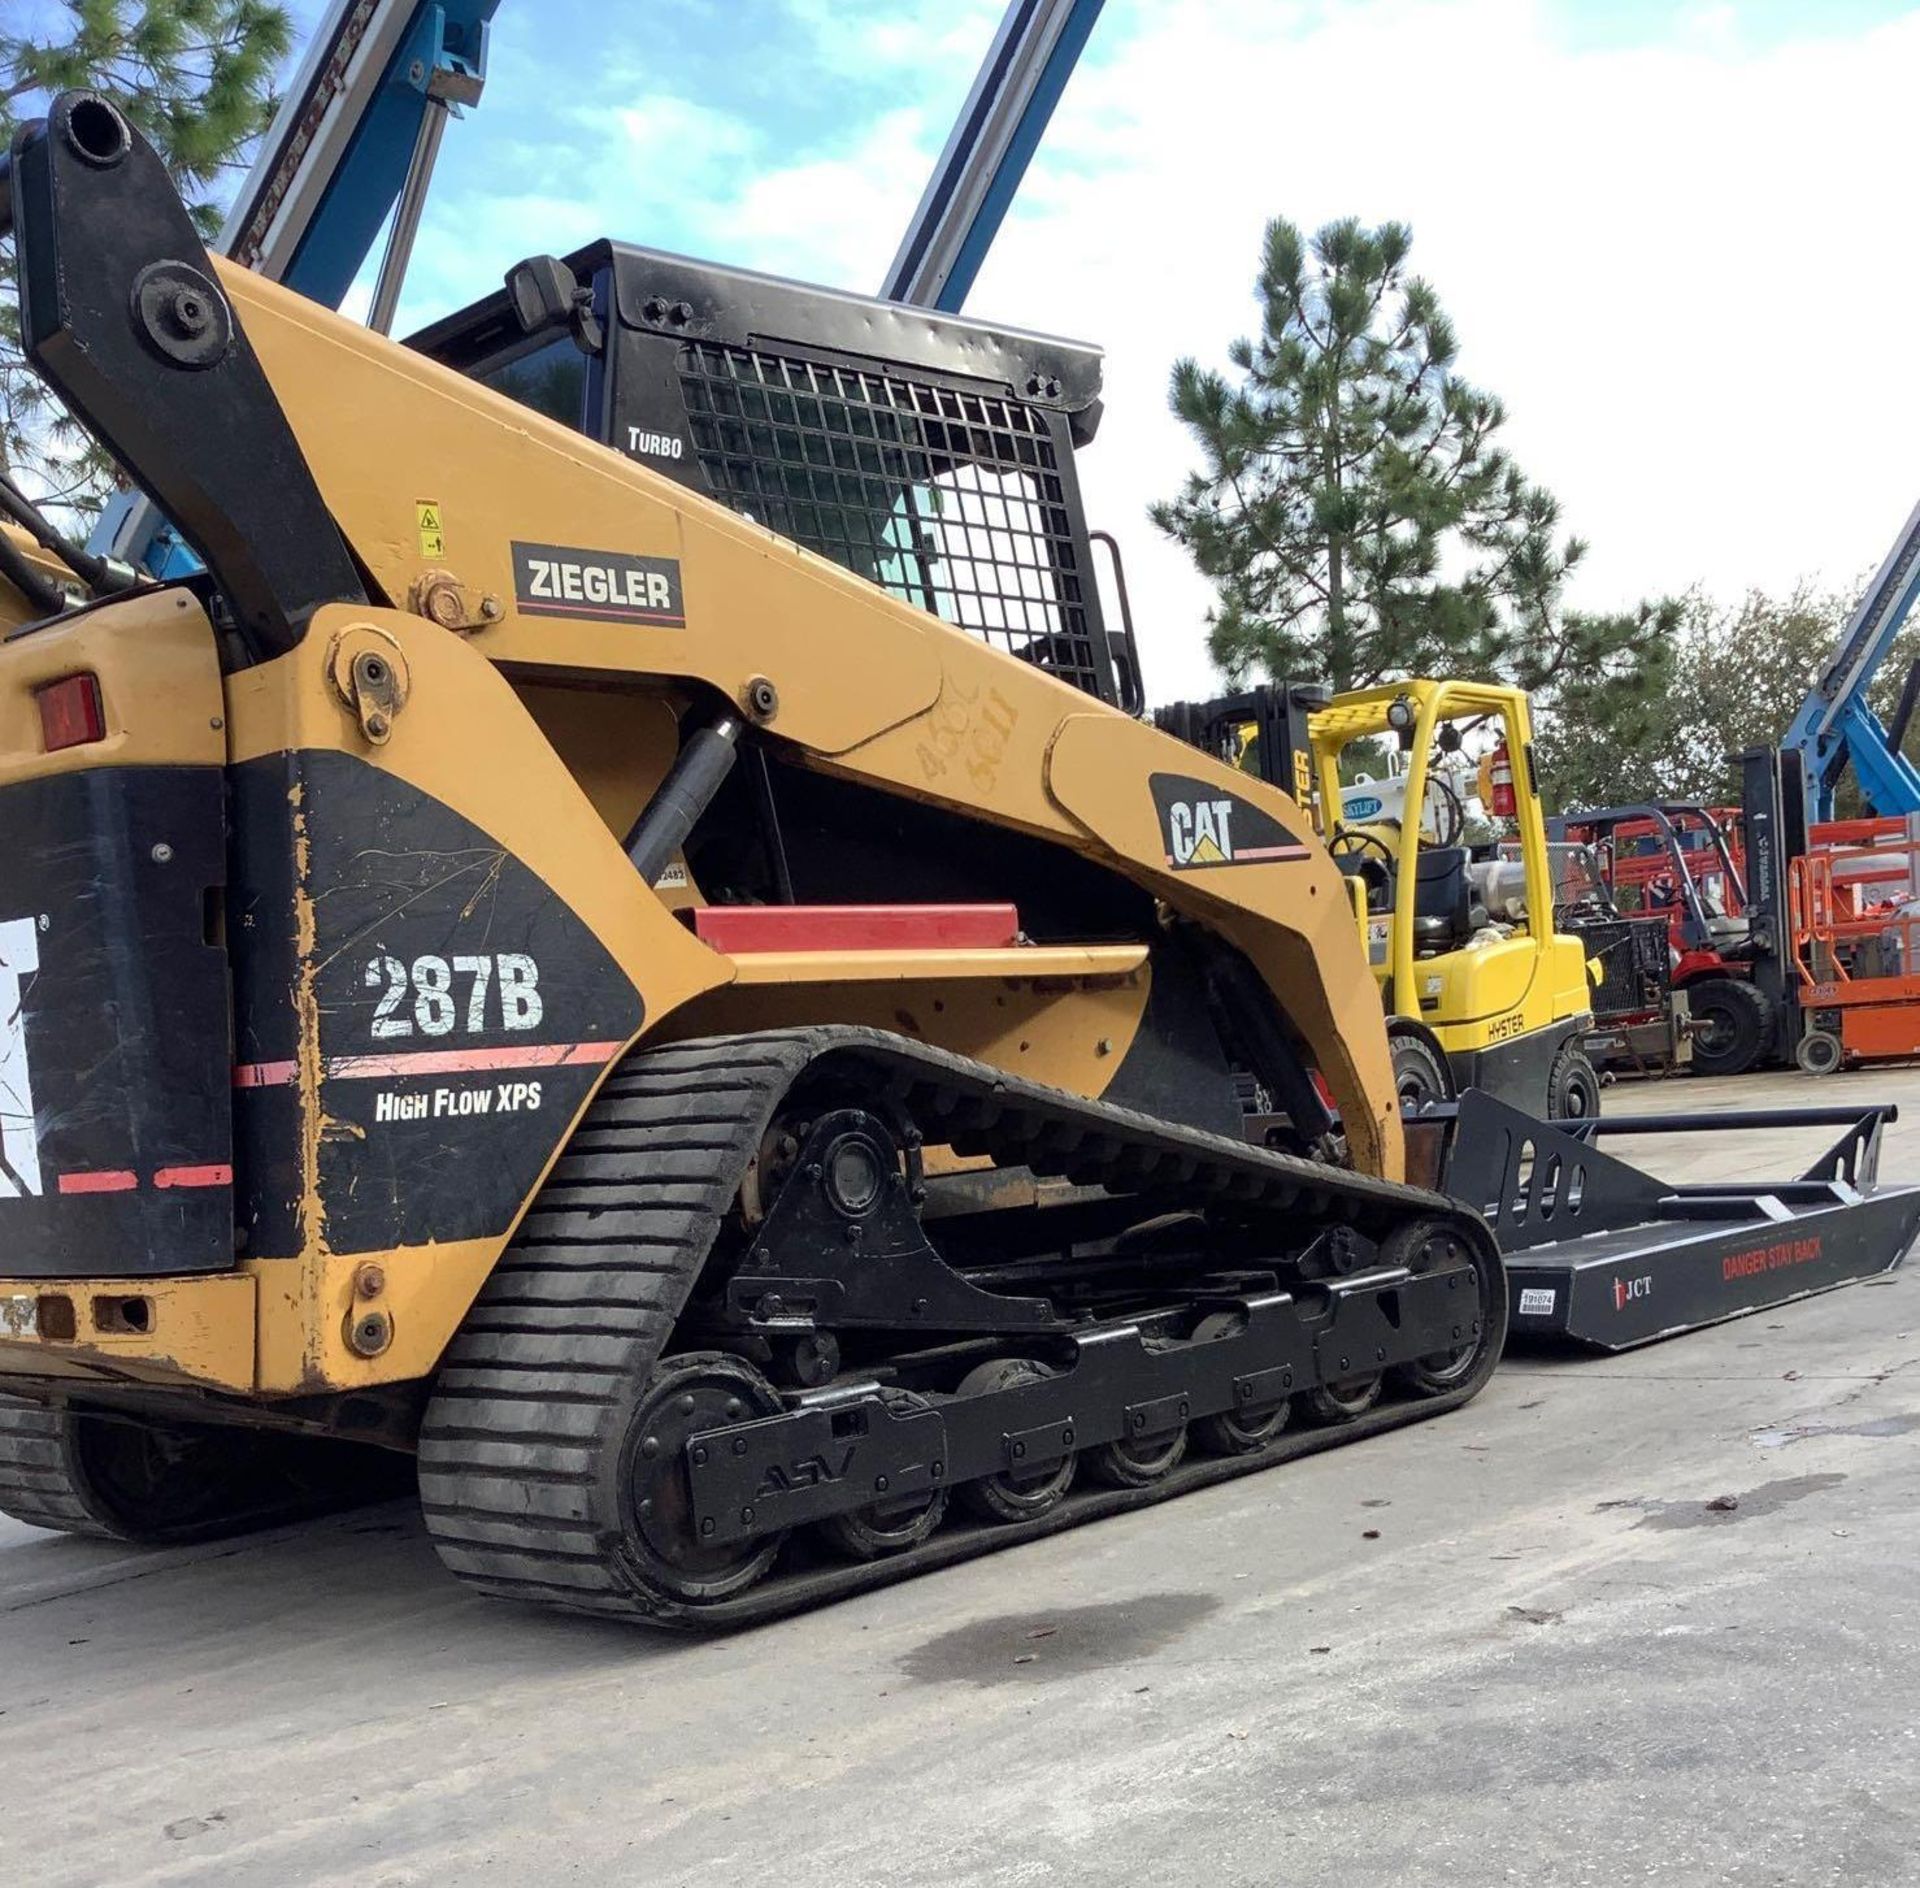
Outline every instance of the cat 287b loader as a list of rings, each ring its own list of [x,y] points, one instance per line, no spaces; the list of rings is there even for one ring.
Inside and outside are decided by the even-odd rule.
[[[1096,413],[1097,355],[1067,344],[608,246],[515,269],[507,292],[402,348],[206,254],[154,154],[108,103],[69,93],[15,147],[8,183],[29,359],[204,560],[204,574],[48,614],[21,600],[0,656],[0,1507],[39,1523],[140,1539],[217,1532],[323,1487],[313,1456],[355,1442],[415,1455],[426,1525],[446,1566],[484,1590],[636,1619],[718,1624],[764,1615],[1459,1404],[1486,1381],[1507,1328],[1508,1277],[1480,1212],[1411,1183],[1379,997],[1339,873],[1292,801],[1135,719],[1130,641],[1102,625],[1072,460]],[[1249,1144],[1238,1099],[1251,1076],[1288,1119],[1282,1145]],[[1839,1211],[1837,1232],[1893,1251],[1913,1223]]]

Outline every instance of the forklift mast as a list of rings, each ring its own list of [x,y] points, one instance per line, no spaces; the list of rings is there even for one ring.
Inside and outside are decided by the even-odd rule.
[[[1311,715],[1328,706],[1332,692],[1323,684],[1291,681],[1247,690],[1202,702],[1179,702],[1155,709],[1153,719],[1158,728],[1287,792],[1302,808],[1315,806],[1315,768],[1309,725]]]
[[[1791,1058],[1804,1028],[1793,961],[1788,886],[1791,864],[1808,850],[1807,793],[1801,753],[1789,747],[1754,746],[1741,753],[1742,806],[1745,840],[1745,884],[1753,981],[1771,1000],[1779,1031],[1777,1051]]]

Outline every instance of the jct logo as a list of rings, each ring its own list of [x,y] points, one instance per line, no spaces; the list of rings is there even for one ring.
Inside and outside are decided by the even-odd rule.
[[[1616,1279],[1612,1282],[1616,1311],[1623,1311],[1629,1303],[1649,1298],[1653,1281],[1650,1274],[1632,1279]]]
[[[1167,811],[1168,856],[1175,866],[1230,862],[1234,856],[1231,829],[1233,802],[1228,798],[1174,802]]]
[[[43,1192],[24,1012],[24,992],[39,968],[37,923],[31,916],[0,923],[0,1197],[38,1196]]]

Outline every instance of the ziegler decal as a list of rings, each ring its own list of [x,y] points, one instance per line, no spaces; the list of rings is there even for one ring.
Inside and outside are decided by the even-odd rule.
[[[523,614],[638,623],[653,627],[684,627],[686,622],[678,560],[513,541],[516,604]]]
[[[1266,810],[1207,781],[1171,774],[1154,774],[1150,779],[1168,865],[1178,871],[1305,858],[1310,850]]]

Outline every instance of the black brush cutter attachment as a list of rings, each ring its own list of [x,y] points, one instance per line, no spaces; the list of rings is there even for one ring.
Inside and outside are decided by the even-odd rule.
[[[1549,1125],[1475,1090],[1460,1098],[1444,1189],[1484,1213],[1505,1258],[1511,1287],[1513,1336],[1564,1340],[1603,1351],[1623,1350],[1890,1271],[1899,1264],[1920,1230],[1920,1188],[1876,1183],[1881,1134],[1897,1112],[1891,1105],[1633,1116]],[[1796,1180],[1669,1184],[1599,1149],[1600,1135],[1734,1133],[1838,1127],[1841,1136]]]

